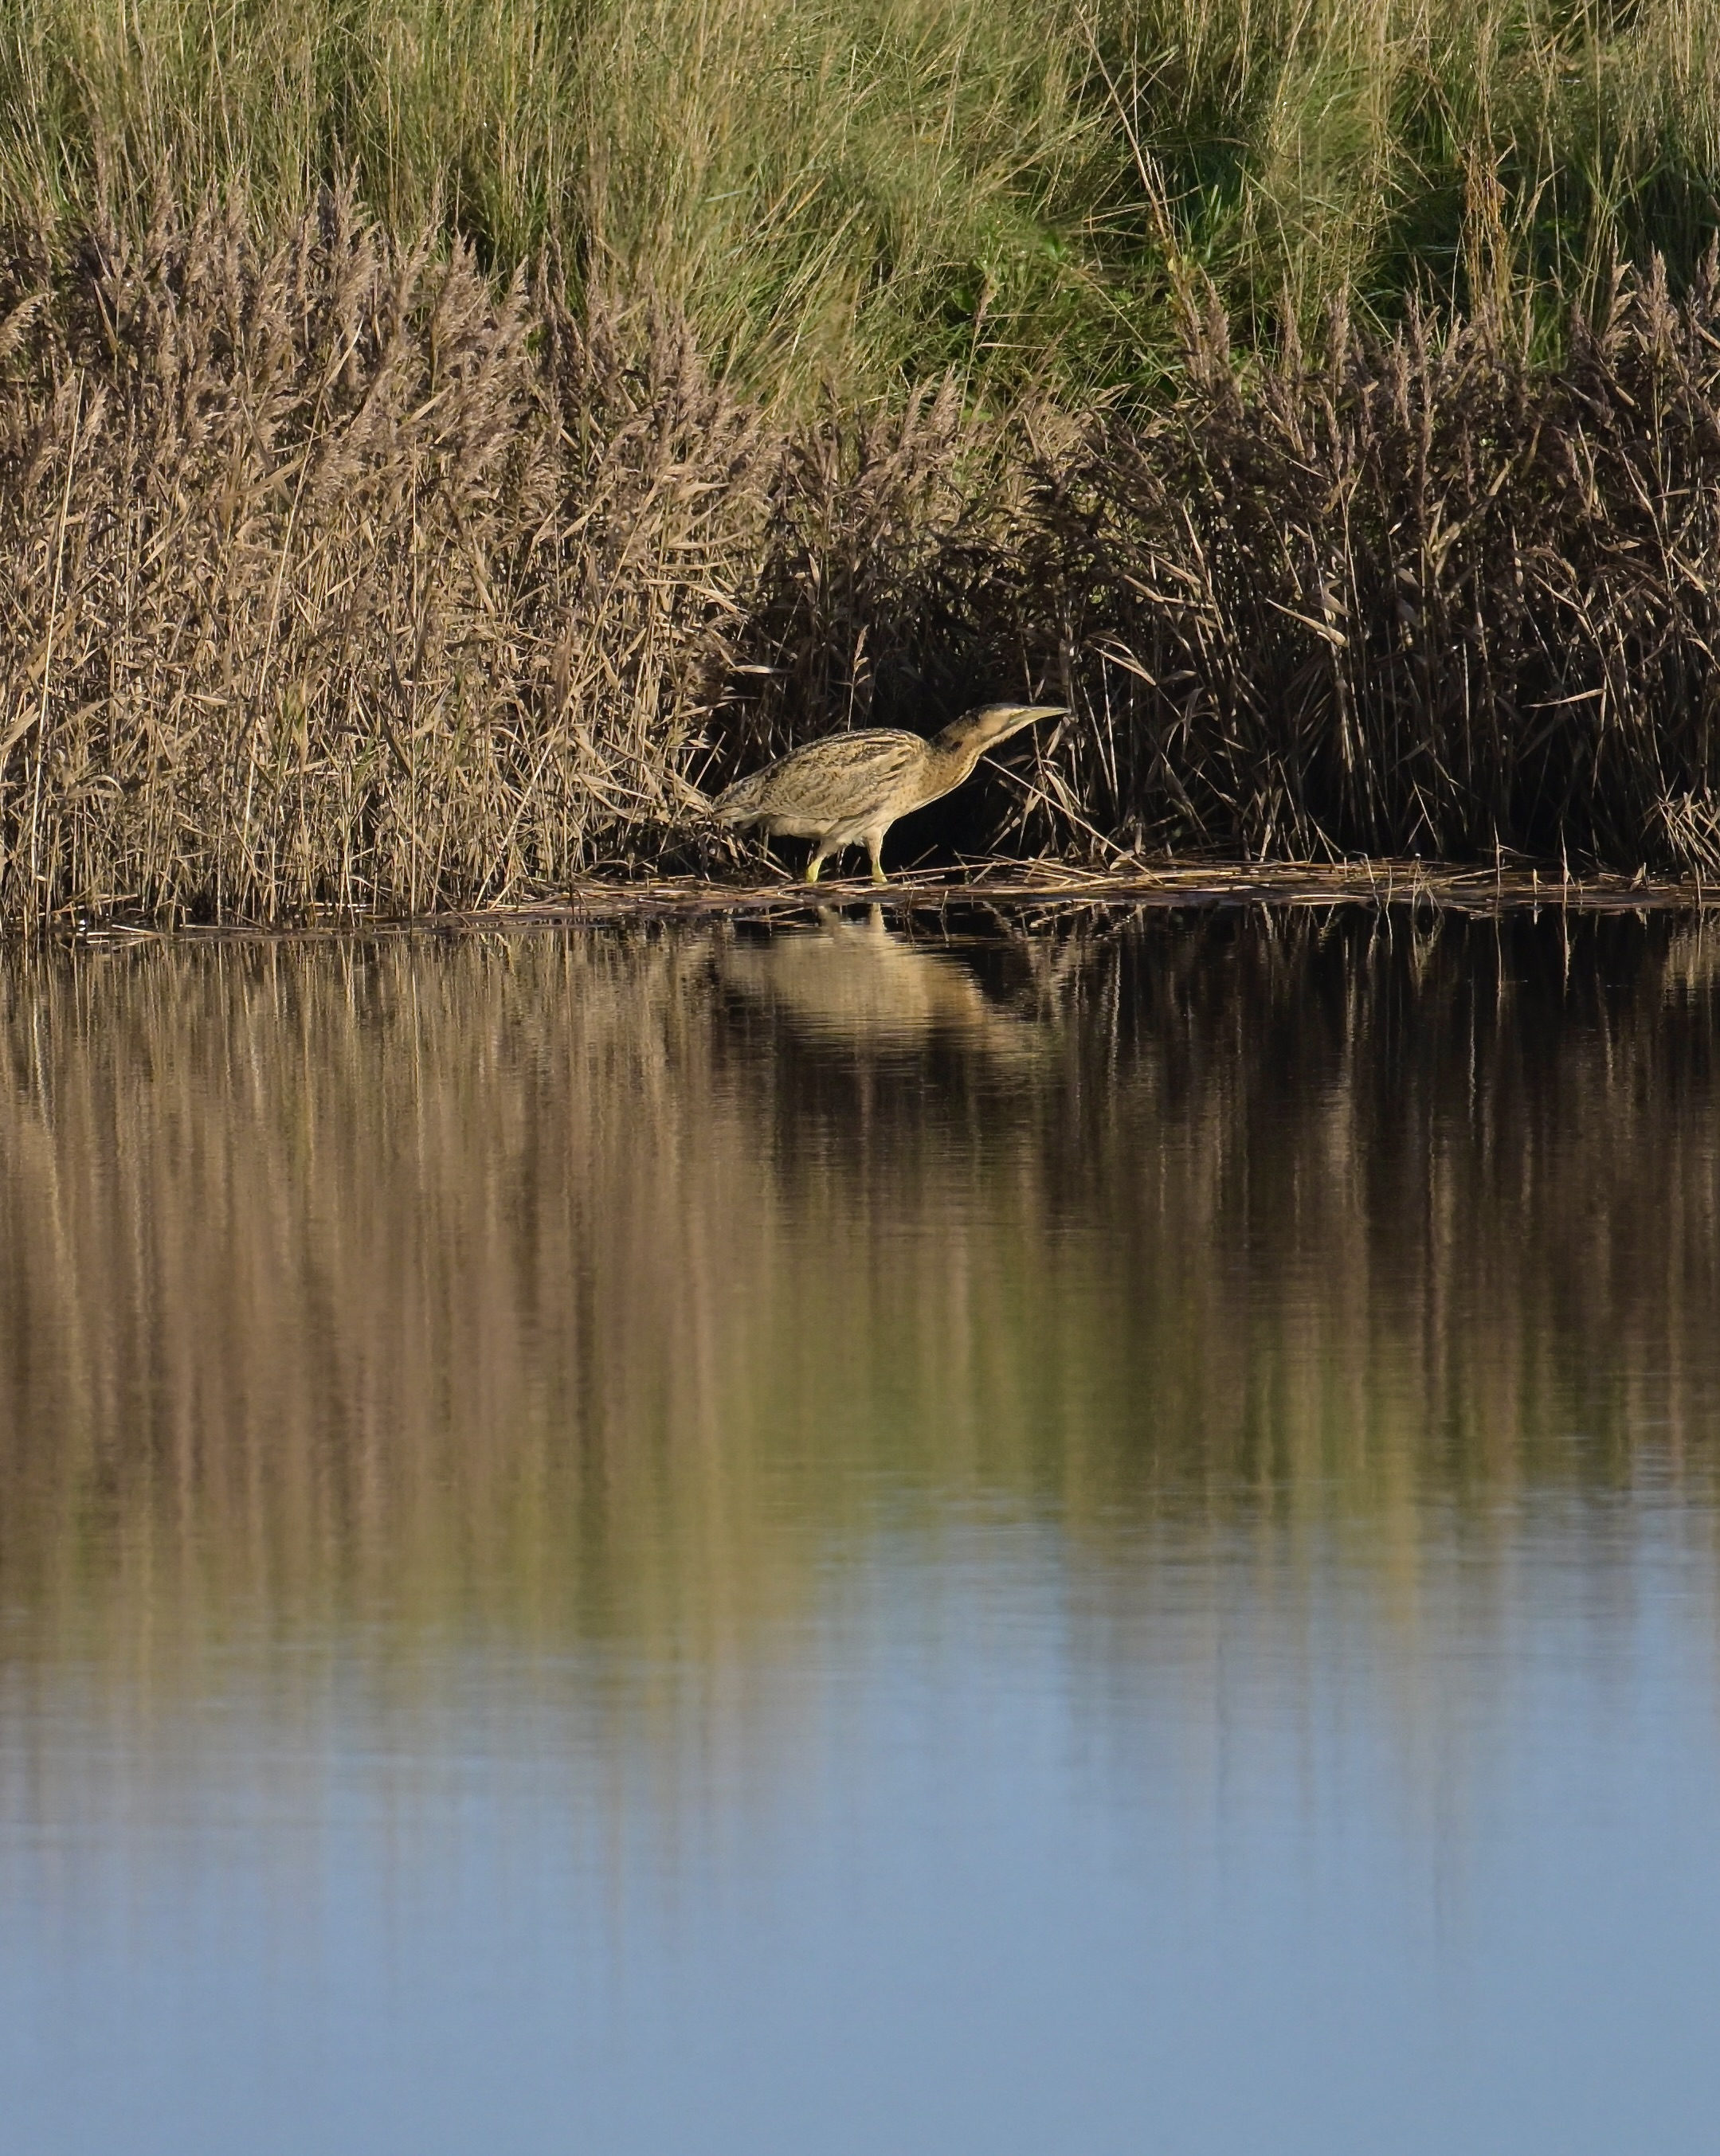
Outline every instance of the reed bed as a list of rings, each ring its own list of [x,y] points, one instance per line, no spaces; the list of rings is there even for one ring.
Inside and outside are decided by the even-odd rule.
[[[1076,413],[1046,395],[989,412],[954,377],[864,408],[832,400],[801,415],[749,398],[703,358],[684,312],[587,295],[576,304],[553,254],[499,286],[466,248],[394,239],[344,193],[264,242],[230,202],[148,224],[95,218],[69,259],[46,230],[14,229],[0,272],[0,910],[10,928],[111,916],[283,921],[320,909],[408,914],[553,896],[580,877],[732,863],[701,814],[706,790],[808,735],[861,721],[931,727],[977,696],[1026,692],[1071,706],[1060,733],[901,833],[902,856],[952,845],[1116,865],[1189,845],[1312,860],[1361,851],[1711,875],[1720,867],[1713,654],[1720,566],[1720,295],[1712,264],[1676,298],[1661,269],[1613,278],[1549,364],[1509,290],[1461,319],[1412,315],[1389,333],[1334,311],[1317,343],[1241,350],[1214,291],[1184,311],[1183,372],[1156,406]],[[1498,203],[1481,190],[1470,206],[1472,249],[1502,244]]]

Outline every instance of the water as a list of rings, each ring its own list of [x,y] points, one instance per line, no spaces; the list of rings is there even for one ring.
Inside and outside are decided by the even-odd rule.
[[[1461,927],[1219,916],[895,936],[865,915],[802,930],[131,949],[13,967],[0,981],[0,2064],[8,2148],[31,2153],[567,2150],[639,2156],[1081,2152],[1706,2152],[1720,2094],[1719,933],[1667,921]]]

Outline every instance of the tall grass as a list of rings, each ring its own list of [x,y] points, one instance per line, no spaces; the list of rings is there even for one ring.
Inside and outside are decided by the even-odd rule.
[[[704,791],[809,733],[865,719],[926,726],[985,693],[1055,690],[1074,721],[1026,767],[968,792],[945,839],[1105,856],[1190,841],[1256,852],[1523,852],[1720,874],[1720,295],[1705,277],[1677,306],[1661,278],[1615,290],[1552,371],[1525,357],[1526,318],[1504,305],[1381,341],[1344,327],[1245,373],[1217,316],[1192,323],[1182,386],[1150,417],[1075,416],[1045,401],[988,417],[952,382],[893,408],[773,420],[712,376],[674,315],[569,308],[549,278],[497,293],[466,254],[391,243],[333,195],[263,252],[234,211],[91,230],[79,263],[57,279],[41,237],[0,279],[0,910],[14,926],[118,911],[275,920],[318,906],[413,912],[552,891],[592,869],[715,860]]]
[[[1551,298],[1591,290],[1615,260],[1663,252],[1678,283],[1698,261],[1720,199],[1720,45],[1694,0],[0,0],[0,214],[76,234],[99,208],[146,224],[164,187],[182,203],[231,195],[259,230],[290,222],[323,182],[354,181],[360,207],[397,234],[437,223],[501,277],[553,243],[578,276],[606,290],[649,290],[685,316],[702,350],[765,398],[867,394],[953,365],[1000,394],[1029,380],[1082,398],[1098,385],[1152,382],[1178,357],[1173,293],[1191,277],[1209,276],[1249,342],[1312,326],[1334,300],[1389,323],[1410,297],[1473,303],[1475,266],[1462,242],[1476,187],[1498,190],[1507,257],[1489,268]]]
[[[1107,854],[1193,841],[1254,851],[1522,851],[1719,873],[1720,300],[1707,250],[1720,216],[1720,59],[1693,0],[1576,7],[1542,0],[707,0],[709,3],[282,0],[0,0],[0,917],[13,924],[112,909],[274,919],[323,905],[412,911],[543,891],[595,867],[712,859],[700,791],[810,732],[865,718],[926,726],[983,694],[1054,691],[1076,722],[1029,770],[969,792],[946,839]]]

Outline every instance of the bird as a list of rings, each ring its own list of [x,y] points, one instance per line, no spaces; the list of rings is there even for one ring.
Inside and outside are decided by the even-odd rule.
[[[863,843],[870,855],[873,883],[886,881],[881,862],[882,839],[893,821],[959,787],[986,751],[1038,720],[1066,716],[1066,707],[991,702],[972,709],[930,739],[896,729],[866,728],[828,736],[805,745],[726,788],[711,805],[714,819],[732,828],[758,827],[765,835],[810,839],[815,846],[804,872],[805,881],[816,884],[824,860],[848,847]]]

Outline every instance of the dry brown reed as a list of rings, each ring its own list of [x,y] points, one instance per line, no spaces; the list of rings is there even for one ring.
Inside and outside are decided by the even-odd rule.
[[[1502,305],[1443,329],[1419,321],[1384,345],[1335,320],[1323,354],[1274,363],[1245,393],[1219,318],[1196,326],[1191,389],[1182,407],[1142,431],[1099,430],[1080,470],[1047,476],[1046,550],[1033,573],[1060,591],[1065,641],[1092,662],[1082,684],[1097,724],[1076,736],[1076,785],[1101,827],[1172,839],[1224,839],[1255,855],[1391,852],[1483,860],[1507,847],[1551,860],[1713,871],[1720,860],[1714,723],[1720,701],[1713,644],[1720,620],[1720,308],[1713,264],[1685,305],[1674,306],[1661,277],[1614,287],[1597,321],[1574,322],[1569,362],[1549,372],[1525,357],[1523,326]]]
[[[94,232],[71,279],[49,299],[45,262],[21,249],[10,268],[0,420],[0,546],[8,568],[0,729],[0,901],[12,921],[122,908],[271,918],[316,905],[417,911],[439,900],[482,901],[622,853],[685,806],[684,754],[723,677],[748,515],[757,516],[757,422],[706,377],[683,338],[649,325],[624,351],[519,280],[498,298],[466,257],[393,247],[331,197],[270,254],[250,245],[237,218],[211,211],[184,226],[163,215],[142,246],[116,228]]]
[[[593,300],[570,312],[553,263],[496,292],[466,254],[398,245],[331,195],[270,248],[232,210],[159,215],[145,240],[99,224],[68,267],[29,233],[12,234],[0,287],[0,916],[13,928],[110,914],[280,921],[319,908],[409,914],[552,893],[579,875],[714,860],[699,790],[810,734],[864,720],[929,728],[979,695],[1055,692],[1076,714],[1060,736],[902,834],[904,855],[933,843],[1102,859],[1198,842],[1258,856],[1370,851],[1720,872],[1714,643],[1720,593],[1720,292],[1712,270],[1676,305],[1661,277],[1616,281],[1557,370],[1538,365],[1505,294],[1470,321],[1366,337],[1337,316],[1319,352],[1239,358],[1217,305],[1189,309],[1183,387],[1154,413],[977,412],[950,381],[879,409],[774,420],[714,377],[665,311]]]

